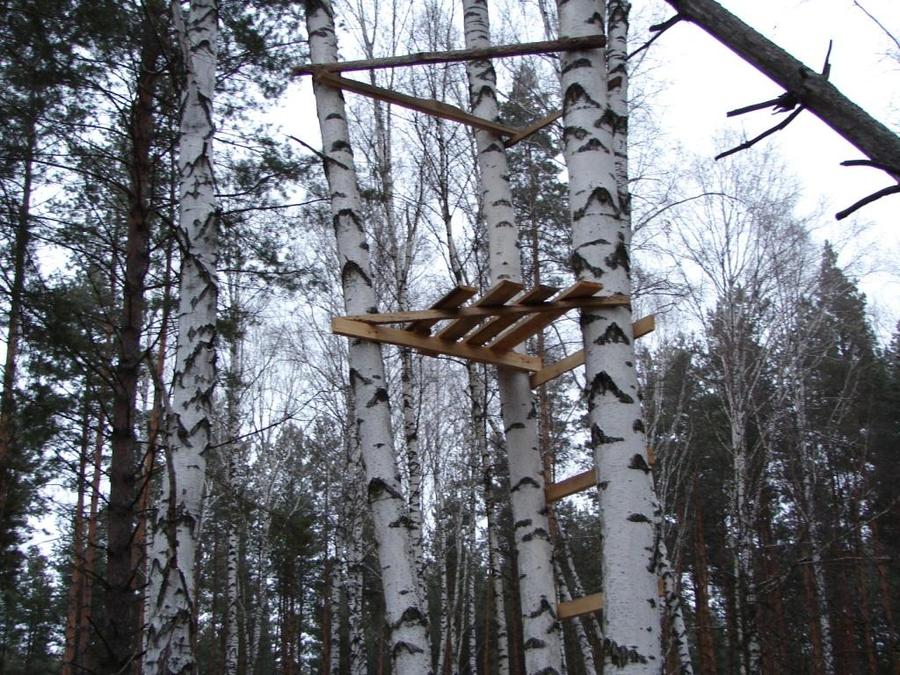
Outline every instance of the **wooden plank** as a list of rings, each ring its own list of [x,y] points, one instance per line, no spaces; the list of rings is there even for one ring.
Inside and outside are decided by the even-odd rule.
[[[471,335],[465,339],[465,343],[478,346],[485,344],[509,326],[517,321],[520,315],[505,312],[487,322]],[[541,303],[550,308],[550,311],[559,311],[552,304],[543,302],[553,296],[559,289],[549,286],[539,285],[531,289],[518,298],[515,304],[521,307],[528,307],[533,304]],[[494,310],[504,310],[510,308],[510,304],[505,306]]]
[[[647,454],[647,461],[648,465],[652,468],[655,464],[656,460],[654,451],[652,446],[648,446],[646,450]]]
[[[524,314],[565,311],[572,309],[616,307],[630,304],[629,296],[611,295],[612,296],[579,298],[552,302],[536,301],[532,304],[525,304],[524,296],[515,302],[503,305],[478,307],[473,305],[456,309],[431,309],[400,312],[372,313],[345,316],[344,318],[371,324],[381,324],[402,323],[427,319],[443,320],[464,317],[512,317],[504,328]]]
[[[339,335],[407,347],[426,352],[432,352],[524,371],[536,371],[541,369],[541,359],[514,352],[500,352],[481,347],[419,335],[410,331],[375,326],[341,317],[337,317],[332,320],[332,332]]]
[[[557,312],[550,312],[530,315],[500,334],[488,347],[493,349],[504,350],[514,349],[518,345],[566,313],[569,309],[563,309]],[[603,288],[602,284],[588,281],[578,281],[559,293],[550,303],[571,300],[593,296]]]
[[[573,618],[602,610],[603,606],[603,593],[595,593],[579,598],[570,601],[558,603],[557,608],[557,616],[559,620],[563,620]]]
[[[502,305],[522,290],[523,284],[509,280],[501,280],[488,290],[480,299],[475,302],[473,306],[489,307]],[[454,320],[436,335],[439,339],[457,340],[482,321],[486,317],[462,317]]]
[[[563,111],[560,109],[542,118],[523,128],[504,142],[504,147],[509,148],[534,134],[562,117]]]
[[[459,108],[436,100],[419,98],[354,80],[334,75],[326,71],[321,71],[315,77],[316,81],[325,85],[346,90],[441,118],[462,123],[477,128],[484,129],[503,136],[513,136],[518,130],[471,114]]]
[[[519,56],[533,54],[597,48],[603,48],[606,43],[605,36],[586,36],[575,38],[565,38],[556,40],[492,46],[484,48],[452,50],[437,52],[418,52],[409,54],[371,59],[322,64],[310,64],[293,68],[291,73],[293,77],[315,74],[323,69],[332,72],[346,72],[421,65],[427,65]]]
[[[561,375],[578,367],[584,363],[584,351],[580,350],[559,361],[551,364],[531,376],[530,381],[531,387],[535,388]],[[648,315],[631,324],[635,340],[655,330],[655,315]]]
[[[559,482],[547,484],[545,487],[545,502],[550,503],[560,500],[565,497],[588,489],[597,485],[597,473],[594,468],[565,479]]]
[[[431,309],[453,309],[458,307],[477,294],[477,289],[469,286],[458,285],[443,296],[431,305]],[[410,330],[423,335],[429,335],[431,327],[440,321],[440,319],[421,319],[423,320],[414,321],[405,327],[405,330]]]

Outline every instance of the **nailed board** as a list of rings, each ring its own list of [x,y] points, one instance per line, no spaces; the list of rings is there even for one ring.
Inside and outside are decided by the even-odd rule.
[[[557,613],[558,619],[563,620],[573,618],[602,610],[603,606],[603,593],[597,593],[564,602],[557,603]]]

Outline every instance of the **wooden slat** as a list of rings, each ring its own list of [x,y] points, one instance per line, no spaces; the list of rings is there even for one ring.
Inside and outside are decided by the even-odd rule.
[[[597,593],[557,604],[557,613],[558,619],[563,620],[573,618],[602,610],[603,606],[603,593]]]
[[[520,283],[508,280],[501,280],[492,287],[479,299],[475,302],[473,306],[488,307],[502,305],[521,291],[523,287]],[[449,340],[457,340],[482,321],[484,317],[462,317],[454,320],[438,333],[436,337]]]
[[[652,468],[655,464],[656,460],[654,451],[652,446],[648,446],[646,449],[648,466]]]
[[[319,71],[315,77],[317,82],[329,86],[346,90],[441,118],[462,123],[477,128],[484,129],[503,136],[512,136],[516,134],[516,129],[473,115],[459,108],[436,100],[420,98],[404,94],[391,90],[335,75],[327,71]]]
[[[584,350],[580,350],[559,361],[551,364],[531,376],[530,381],[531,387],[535,388],[561,375],[578,367],[584,363]],[[635,340],[651,332],[655,329],[655,315],[648,315],[631,324]]]
[[[426,352],[432,352],[524,371],[536,371],[541,369],[541,359],[510,351],[501,352],[467,344],[423,336],[410,331],[375,326],[341,317],[332,319],[332,333],[377,342],[407,347]]]
[[[357,71],[419,65],[428,65],[545,53],[584,49],[600,48],[606,45],[605,36],[586,36],[574,38],[564,38],[555,40],[492,46],[484,48],[440,51],[442,52],[420,52],[403,55],[325,64],[310,64],[294,68],[291,76],[300,76],[314,74],[322,70],[333,72]]]
[[[663,577],[658,577],[658,582],[657,587],[658,596],[665,597],[666,593],[665,588],[665,581]]]
[[[504,147],[509,148],[534,134],[562,117],[563,111],[560,109],[542,118],[523,128],[504,142]]]
[[[545,499],[548,504],[559,500],[565,497],[588,489],[597,485],[597,474],[595,469],[588,470],[555,483],[550,483],[545,486]]]
[[[465,317],[512,317],[504,328],[524,314],[566,311],[573,309],[618,307],[630,304],[628,296],[612,295],[603,297],[590,297],[552,302],[537,302],[526,304],[522,298],[513,303],[491,307],[468,306],[457,309],[430,309],[400,312],[372,313],[345,316],[344,318],[371,324],[380,324],[401,323],[426,319],[444,320]]]
[[[557,312],[550,312],[528,316],[499,335],[488,347],[493,349],[506,350],[514,349],[518,345],[566,313],[569,309],[562,309]],[[572,300],[592,296],[602,289],[602,284],[588,281],[578,281],[559,293],[551,302]]]
[[[437,301],[431,305],[431,309],[453,309],[458,307],[477,294],[477,289],[469,286],[458,285],[447,293]],[[404,328],[424,335],[428,335],[431,327],[440,321],[440,319],[423,319],[412,322]]]
[[[518,320],[519,316],[507,313],[498,316],[487,322],[463,341],[472,345],[480,346],[491,340],[509,326]],[[515,304],[522,306],[541,303],[555,294],[559,289],[548,286],[541,285],[532,288],[519,298]],[[559,311],[547,302],[547,307],[551,307],[551,311]],[[507,309],[508,305],[497,309]]]

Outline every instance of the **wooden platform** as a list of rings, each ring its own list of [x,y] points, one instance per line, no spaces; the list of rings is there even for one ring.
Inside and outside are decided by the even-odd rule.
[[[564,289],[542,285],[525,291],[520,283],[505,280],[497,283],[476,299],[476,291],[470,287],[458,286],[425,310],[356,315],[333,318],[332,333],[410,348],[428,355],[443,355],[467,359],[532,373],[539,373],[544,369],[541,359],[516,351],[517,347],[572,309],[625,306],[631,299],[622,295],[597,296],[603,285],[593,282],[579,281]],[[402,327],[388,327],[395,323]]]

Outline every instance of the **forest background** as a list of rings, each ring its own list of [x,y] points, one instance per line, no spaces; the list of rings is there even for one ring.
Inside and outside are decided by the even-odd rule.
[[[802,187],[795,175],[812,172],[804,161],[787,164],[772,140],[714,164],[709,156],[743,140],[691,74],[700,70],[662,52],[667,42],[697,29],[677,26],[633,60],[630,115],[636,312],[656,314],[657,331],[641,343],[639,364],[664,536],[683,607],[694,665],[700,673],[741,671],[758,643],[764,672],[900,672],[897,474],[900,334],[896,322],[896,219],[888,199],[834,228],[831,212],[872,191],[851,167]],[[2,295],[5,335],[2,419],[0,670],[12,673],[109,672],[142,640],[116,626],[123,601],[136,609],[126,621],[143,626],[147,536],[166,450],[162,429],[172,388],[182,236],[178,224],[180,110],[188,71],[166,3],[4,2],[0,152]],[[196,556],[195,649],[199,672],[390,672],[383,602],[349,411],[345,340],[328,334],[329,318],[343,313],[331,223],[310,102],[289,86],[289,70],[307,58],[303,11],[296,3],[220,3],[215,162],[219,230],[217,348],[219,368]],[[387,349],[386,356],[404,487],[422,515],[423,568],[437,672],[521,672],[522,660],[514,553],[504,495],[507,468],[495,384],[489,369],[478,420],[463,369],[451,359],[428,359]],[[347,95],[381,309],[424,307],[456,283],[488,285],[472,136],[466,128]],[[561,286],[570,282],[570,239],[559,128],[550,127],[509,152],[526,279]],[[336,3],[343,59],[460,47],[462,11],[453,3]],[[578,371],[538,391],[542,447],[551,481],[585,469],[583,377]],[[874,4],[834,3],[860,23],[861,45],[894,80],[842,75],[838,49],[833,80],[896,130],[896,99],[865,100],[871,90],[890,92],[900,64],[900,48],[888,28],[897,11]],[[599,589],[596,503],[589,496],[555,507],[559,593],[577,596]],[[560,107],[555,58],[529,57],[498,62],[503,119],[521,126]],[[462,66],[379,71],[376,83],[469,108]],[[553,8],[538,2],[492,5],[495,43],[555,37]],[[597,621],[589,617],[564,628],[568,673],[592,672],[602,643]],[[803,116],[779,135],[790,156],[796,133],[808,159],[822,167],[830,132],[805,130]],[[529,345],[552,361],[578,348],[577,324],[569,320]],[[634,7],[632,50],[648,39],[647,26],[666,17],[663,5]],[[735,108],[779,93],[751,78]],[[724,72],[746,68],[709,40]],[[699,137],[671,130],[682,114],[696,119]],[[487,461],[473,451],[479,423],[491,442]],[[682,668],[669,628],[664,634],[672,671]],[[796,54],[814,66],[823,58],[829,35],[818,34],[822,54]],[[759,131],[771,121],[757,112],[743,126]],[[736,536],[738,512],[751,514],[749,532]],[[415,463],[421,464],[421,491],[410,490]],[[835,140],[841,160],[856,153]]]

